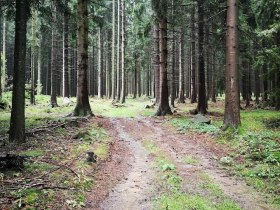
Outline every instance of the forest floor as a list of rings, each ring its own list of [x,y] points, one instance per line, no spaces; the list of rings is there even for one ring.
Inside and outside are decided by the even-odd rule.
[[[252,108],[242,111],[242,125],[237,132],[230,130],[224,133],[220,133],[222,117],[223,101],[211,105],[208,116],[212,121],[211,125],[192,123],[188,111],[196,105],[184,104],[178,104],[174,116],[164,117],[153,117],[154,109],[144,109],[145,105],[150,104],[149,99],[128,100],[125,106],[113,106],[109,101],[103,100],[91,99],[93,110],[97,117],[92,118],[69,118],[65,117],[74,107],[69,105],[54,109],[46,107],[47,98],[42,97],[37,106],[27,106],[27,122],[28,138],[26,144],[16,147],[2,140],[6,138],[5,132],[8,126],[9,111],[3,111],[0,115],[0,132],[1,136],[0,156],[7,154],[20,154],[29,157],[22,169],[16,170],[0,171],[0,209],[136,209],[250,209],[280,209],[279,180],[280,175],[279,158],[280,130],[275,120],[280,118],[279,112]],[[97,156],[95,163],[88,162],[88,152],[94,152]]]

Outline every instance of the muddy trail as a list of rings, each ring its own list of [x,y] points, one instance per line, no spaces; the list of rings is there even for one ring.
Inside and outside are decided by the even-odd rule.
[[[207,197],[203,190],[199,189],[197,184],[201,178],[201,173],[207,174],[215,184],[217,184],[225,196],[238,204],[242,209],[255,210],[272,208],[266,205],[264,197],[252,188],[246,185],[246,183],[231,176],[227,172],[221,168],[217,162],[217,157],[223,156],[223,151],[214,145],[207,143],[202,139],[180,133],[165,124],[163,119],[153,118],[147,118],[123,119],[104,119],[103,124],[113,138],[109,160],[101,165],[99,171],[96,175],[96,181],[94,190],[90,192],[88,198],[87,209],[114,210],[144,210],[153,209],[153,199],[161,193],[159,188],[154,181],[156,176],[157,170],[154,166],[154,157],[147,151],[143,145],[143,141],[148,140],[152,142],[171,159],[175,166],[178,173],[183,179],[183,184],[182,189],[189,194],[198,194]],[[184,157],[191,156],[199,160],[199,164],[188,164],[183,161]]]

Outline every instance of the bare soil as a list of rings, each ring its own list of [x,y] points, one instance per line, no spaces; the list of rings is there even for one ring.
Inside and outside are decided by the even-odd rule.
[[[203,194],[204,193],[197,185],[200,181],[202,172],[207,174],[221,189],[226,196],[237,203],[241,208],[250,210],[269,209],[273,209],[265,203],[264,195],[262,195],[252,188],[247,186],[245,182],[229,175],[225,170],[220,167],[217,161],[228,153],[229,149],[215,143],[203,135],[195,135],[181,134],[165,123],[166,118],[160,118],[145,117],[133,119],[104,119],[103,124],[114,139],[111,148],[111,154],[109,160],[101,165],[96,176],[95,188],[88,195],[87,209],[115,209],[113,210],[123,209],[127,210],[134,209],[152,209],[152,200],[156,195],[160,194],[160,189],[156,187],[154,181],[156,170],[153,166],[153,158],[140,143],[144,140],[148,140],[153,142],[170,158],[171,158],[177,169],[179,174],[183,179],[184,186],[183,187],[186,192]],[[184,163],[183,158],[190,155],[199,160],[199,164],[188,164]]]

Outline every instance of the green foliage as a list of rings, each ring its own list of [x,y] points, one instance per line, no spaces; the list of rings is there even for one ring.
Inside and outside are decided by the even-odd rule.
[[[179,118],[175,118],[171,120],[171,124],[179,129],[177,130],[181,132],[189,131],[187,130],[195,131],[200,133],[204,133],[213,134],[218,132],[219,130],[219,128],[217,126],[213,125],[191,122],[189,119],[181,117]]]

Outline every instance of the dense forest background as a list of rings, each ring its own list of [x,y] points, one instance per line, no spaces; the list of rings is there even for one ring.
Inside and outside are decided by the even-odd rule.
[[[260,209],[279,209],[280,203],[280,42],[280,0],[105,0],[0,0],[0,187],[0,209],[114,209],[118,206],[128,209],[137,209],[141,206],[146,209],[215,209],[221,210]]]
[[[149,1],[89,1],[88,6],[88,22],[89,26],[88,49],[88,85],[89,95],[93,95],[120,100],[121,91],[125,91],[125,96],[130,95],[134,97],[142,95],[155,96],[157,79],[155,73],[158,64],[156,46],[158,32],[157,19]],[[226,33],[226,1],[185,1],[169,1],[164,12],[168,21],[167,37],[168,41],[168,83],[172,106],[178,97],[180,102],[184,102],[184,98],[190,98],[192,103],[197,101],[200,68],[204,70],[206,96],[207,100],[215,101],[216,95],[225,93]],[[77,6],[75,1],[31,1],[28,11],[26,61],[25,81],[27,92],[30,96],[31,104],[36,102],[35,95],[50,95],[53,88],[52,94],[67,97],[76,95],[77,79],[77,20]],[[240,8],[238,17],[239,51],[240,92],[248,107],[253,99],[261,106],[271,105],[280,110],[279,83],[279,1],[258,1],[250,0],[237,3]],[[13,70],[14,72],[15,6],[15,1],[1,2],[1,89],[0,93],[12,90]],[[203,63],[199,63],[200,57],[203,57]],[[51,75],[55,75],[55,79],[51,80]]]

